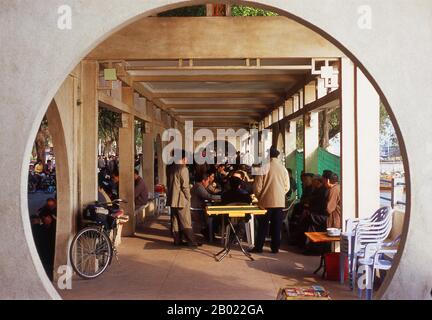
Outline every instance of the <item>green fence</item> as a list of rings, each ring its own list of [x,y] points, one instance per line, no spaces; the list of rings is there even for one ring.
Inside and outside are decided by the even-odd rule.
[[[295,151],[286,157],[286,161],[285,162],[286,168],[290,168],[292,171],[294,177],[295,177],[297,184],[297,191],[298,197],[301,197],[302,192],[301,183],[301,174],[304,168],[304,152]]]
[[[329,152],[324,149],[320,148],[319,147],[318,154],[318,173],[321,175],[324,170],[330,170],[335,173],[340,177],[340,157]]]
[[[325,170],[330,170],[335,173],[340,177],[340,157],[333,154],[329,152],[322,148],[319,148],[317,153],[318,161],[318,167],[316,172],[320,174]],[[304,152],[295,151],[286,157],[285,164],[287,168],[291,168],[296,179],[298,191],[297,192],[299,198],[302,194],[301,179],[301,174],[304,169]]]

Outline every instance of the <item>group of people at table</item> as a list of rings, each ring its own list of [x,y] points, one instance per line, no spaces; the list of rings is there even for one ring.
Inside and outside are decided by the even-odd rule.
[[[167,204],[171,209],[171,230],[175,246],[184,245],[195,248],[202,244],[197,239],[197,233],[207,240],[215,238],[213,233],[220,228],[223,217],[215,217],[210,228],[206,208],[210,203],[215,202],[219,205],[249,205],[254,204],[261,208],[266,210],[266,214],[256,216],[258,228],[254,247],[249,250],[255,253],[262,253],[267,235],[270,234],[271,240],[270,248],[272,253],[278,253],[281,245],[281,232],[284,216],[284,210],[287,206],[287,195],[292,194],[296,186],[295,180],[278,158],[280,154],[276,147],[272,146],[269,151],[270,159],[265,170],[251,178],[250,167],[242,164],[238,161],[233,165],[218,164],[214,165],[205,164],[195,165],[189,170],[187,163],[187,156],[185,150],[181,151],[181,159],[167,167]],[[298,243],[305,243],[304,232],[309,231],[325,231],[327,227],[340,227],[340,191],[337,174],[327,171],[321,176],[306,174],[302,174],[302,198],[294,207],[290,223],[291,242]],[[244,233],[244,223],[238,226],[240,239]],[[191,180],[195,182],[190,189]]]

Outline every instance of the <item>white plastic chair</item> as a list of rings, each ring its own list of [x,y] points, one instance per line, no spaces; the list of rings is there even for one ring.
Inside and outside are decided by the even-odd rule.
[[[375,212],[371,217],[361,219],[357,218],[353,219],[347,219],[345,223],[345,232],[341,233],[340,252],[340,283],[343,284],[345,276],[345,259],[348,258],[349,282],[351,289],[353,289],[354,281],[354,277],[352,271],[353,270],[354,244],[356,232],[356,228],[362,225],[366,225],[377,222],[383,221],[389,214],[392,215],[393,209],[390,207],[382,207]]]
[[[351,285],[353,289],[355,284],[357,271],[357,263],[358,259],[365,258],[366,254],[366,247],[369,245],[376,245],[381,246],[388,237],[391,231],[392,225],[392,210],[390,210],[383,220],[378,222],[372,222],[365,224],[361,224],[359,223],[356,229],[353,249],[351,274],[354,281]]]
[[[397,253],[397,249],[391,248],[397,246],[400,240],[400,235],[395,240],[389,243],[385,243],[377,244],[371,243],[366,246],[364,256],[363,258],[358,259],[358,264],[365,267],[365,282],[364,287],[366,290],[366,294],[365,296],[368,301],[372,299],[375,275],[375,270],[384,270],[386,271],[390,269],[392,265],[392,258],[389,258],[389,254],[393,256]],[[359,298],[362,298],[363,288],[359,288]],[[356,279],[358,278],[361,270],[359,269],[357,273]]]

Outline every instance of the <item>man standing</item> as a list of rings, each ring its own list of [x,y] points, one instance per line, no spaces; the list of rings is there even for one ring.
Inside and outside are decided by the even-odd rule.
[[[189,183],[189,171],[186,165],[187,161],[186,153],[183,149],[181,152],[181,159],[175,159],[176,163],[174,163],[167,168],[168,173],[167,180],[167,206],[171,206],[171,216],[172,230],[174,241],[174,245],[182,245],[180,232],[185,236],[188,245],[192,247],[197,247],[198,244],[195,240],[191,220],[190,205],[191,197]]]
[[[258,232],[255,247],[250,251],[257,253],[261,253],[263,248],[268,228],[270,221],[271,249],[272,253],[278,253],[280,245],[281,239],[282,214],[282,210],[285,206],[285,194],[289,191],[290,187],[289,176],[287,171],[278,158],[280,153],[273,145],[270,149],[270,161],[268,165],[268,171],[264,174],[256,176],[253,188],[255,194],[258,199],[258,203],[260,207],[267,209],[267,213],[265,215],[257,217],[258,223]]]

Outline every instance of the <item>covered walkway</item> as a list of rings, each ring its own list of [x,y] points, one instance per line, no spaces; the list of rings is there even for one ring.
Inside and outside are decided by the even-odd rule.
[[[136,168],[151,193],[158,184],[167,185],[166,164],[162,159],[173,139],[171,132],[175,130],[181,137],[181,147],[196,154],[213,140],[229,142],[239,153],[239,160],[248,157],[253,160],[244,167],[247,172],[253,165],[263,165],[270,145],[277,146],[281,154],[281,159],[297,180],[299,199],[301,194],[300,176],[302,172],[319,175],[326,169],[336,170],[340,178],[342,219],[369,216],[379,207],[380,186],[379,137],[380,97],[359,66],[334,45],[312,30],[294,20],[281,16],[265,17],[144,17],[128,25],[107,38],[84,57],[67,76],[51,103],[46,114],[52,136],[57,167],[57,221],[53,275],[54,283],[61,277],[61,267],[70,264],[69,249],[72,238],[82,227],[82,211],[97,199],[101,173],[105,174],[97,159],[110,153],[101,150],[101,110],[117,114],[114,158],[119,172],[115,196],[128,201],[121,204],[129,219],[120,229],[120,264],[115,263],[99,278],[89,282],[76,278],[73,282],[74,290],[60,290],[59,294],[68,299],[100,298],[145,299],[274,299],[280,286],[320,284],[329,290],[333,299],[346,299],[356,297],[348,288],[312,275],[319,262],[319,256],[305,256],[286,248],[280,255],[262,254],[255,262],[246,261],[241,254],[220,263],[214,261],[213,255],[221,249],[217,246],[206,245],[196,251],[172,246],[166,217],[152,219],[156,201],[140,213],[136,213],[134,172]],[[320,150],[329,146],[331,115],[336,115],[333,136],[337,134],[338,156],[333,156],[335,169],[323,163]],[[137,227],[144,216],[150,218],[145,229]],[[113,179],[114,169],[108,173]],[[224,34],[218,30],[231,30]]]
[[[333,281],[327,281],[318,276],[314,276],[313,272],[319,261],[319,256],[306,256],[283,249],[277,256],[267,252],[253,257],[257,260],[252,262],[245,258],[240,251],[234,251],[231,257],[217,264],[212,255],[221,249],[217,246],[205,244],[197,250],[174,247],[169,233],[168,216],[163,216],[158,219],[154,218],[149,219],[144,228],[138,231],[135,237],[125,238],[119,250],[119,264],[114,260],[111,266],[101,277],[90,281],[74,278],[72,290],[66,290],[59,292],[64,299],[118,299],[185,300],[227,299],[231,300],[262,299],[275,300],[279,287],[289,285],[321,285],[330,291],[332,299],[355,299],[356,295],[345,286]]]

